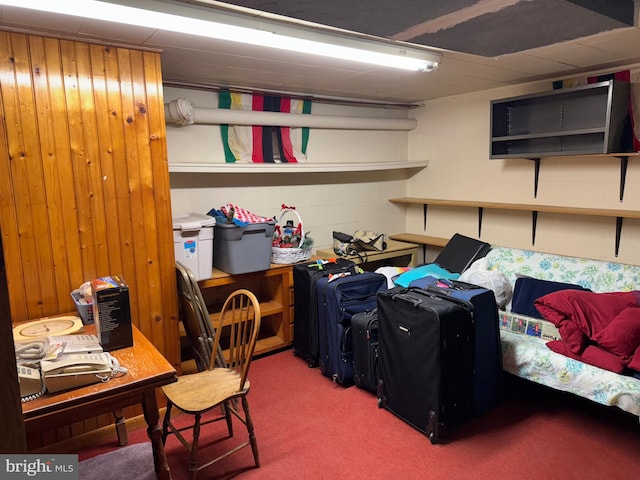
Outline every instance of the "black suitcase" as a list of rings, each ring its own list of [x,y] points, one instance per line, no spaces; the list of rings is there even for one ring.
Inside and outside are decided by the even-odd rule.
[[[474,334],[473,317],[467,303],[432,295],[421,289],[397,287],[378,294],[379,362],[378,404],[427,435],[431,443],[437,443],[447,436],[446,430],[468,421],[472,415],[472,389],[474,354]]]
[[[473,391],[473,410],[474,416],[479,416],[497,405],[502,387],[503,370],[502,365],[502,354],[499,329],[498,308],[493,291],[476,285],[454,280],[440,280],[428,276],[410,283],[411,287],[416,286],[424,289],[434,294],[469,302],[473,313],[475,328],[475,349]]]
[[[351,323],[353,359],[353,379],[356,386],[374,393],[377,391],[378,375],[378,322],[377,307],[372,310],[364,311],[353,315]]]
[[[356,267],[353,261],[342,258],[338,258],[333,261],[315,261],[297,264],[293,265],[294,299],[294,327],[293,350],[294,354],[306,360],[310,368],[318,367],[318,351],[317,300],[316,285],[318,280],[331,274],[346,271],[355,272]]]
[[[386,276],[372,272],[365,272],[357,274],[350,274],[341,278],[333,277],[325,277],[318,280],[317,284],[318,306],[319,358],[319,365],[322,373],[337,383],[346,386],[353,385],[353,360],[351,326],[351,321],[354,314],[375,308],[377,303],[377,293],[387,289],[387,281]]]

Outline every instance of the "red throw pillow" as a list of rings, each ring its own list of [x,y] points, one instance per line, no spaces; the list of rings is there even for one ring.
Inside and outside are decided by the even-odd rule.
[[[636,306],[629,306],[621,312],[605,327],[599,332],[594,335],[593,340],[607,350],[621,357],[628,358],[632,356],[640,344],[640,308]]]
[[[587,345],[588,339],[603,329],[622,311],[629,306],[638,306],[638,300],[635,292],[618,292],[596,293],[588,291],[574,290],[563,290],[548,294],[535,300],[535,305],[545,319],[552,322],[558,329],[563,340],[567,342],[573,353],[580,354]]]
[[[640,345],[636,350],[630,362],[627,366],[629,368],[638,372],[640,372]]]
[[[573,353],[565,342],[561,340],[550,341],[546,344],[552,351],[597,367],[617,373],[622,373],[625,368],[625,363],[617,356],[595,345],[590,345],[586,347],[581,355]]]

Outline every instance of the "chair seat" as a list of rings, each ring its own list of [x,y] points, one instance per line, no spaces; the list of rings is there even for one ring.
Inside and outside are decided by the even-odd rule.
[[[202,412],[214,407],[229,398],[249,391],[250,383],[247,378],[243,392],[237,390],[240,383],[240,376],[238,372],[224,368],[214,368],[214,369],[192,374],[180,376],[177,382],[161,387],[164,393],[176,407],[185,412],[192,413]]]

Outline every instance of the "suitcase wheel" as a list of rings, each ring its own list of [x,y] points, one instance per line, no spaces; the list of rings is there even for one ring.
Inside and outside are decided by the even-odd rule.
[[[429,433],[428,434],[428,438],[431,444],[435,444],[439,443],[439,429],[440,425],[439,425],[436,412],[432,411],[429,411],[428,416],[428,425],[427,429]]]
[[[386,399],[384,398],[383,389],[383,381],[382,379],[378,379],[377,388],[377,400],[378,408],[385,408],[386,406]]]

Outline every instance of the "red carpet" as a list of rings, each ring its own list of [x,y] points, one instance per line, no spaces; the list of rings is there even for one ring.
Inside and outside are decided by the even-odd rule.
[[[640,426],[637,418],[569,396],[546,390],[511,377],[506,380],[507,392],[499,406],[484,416],[452,431],[447,444],[433,446],[425,436],[385,410],[378,408],[375,395],[356,387],[344,388],[334,384],[289,350],[254,361],[250,375],[252,389],[249,398],[258,441],[262,466],[255,470],[250,449],[246,448],[200,474],[197,478],[288,479],[334,479],[346,476],[350,479],[496,479],[592,479],[613,478],[620,480],[640,478]],[[178,480],[187,479],[188,454],[172,435],[166,447],[173,478]],[[223,421],[202,430],[201,446],[214,437],[213,433],[227,431]],[[80,452],[80,460],[113,449],[115,443]],[[144,429],[130,432],[130,442],[147,441]],[[202,455],[214,455],[219,443],[214,443],[201,450]],[[246,430],[238,423],[235,428],[236,435],[246,438]]]

